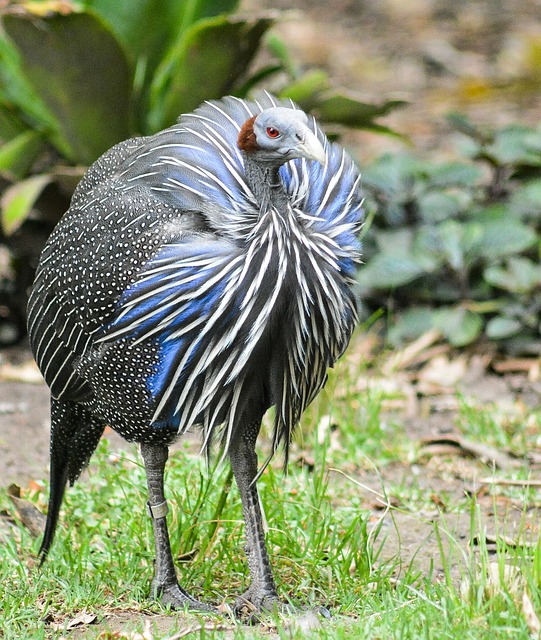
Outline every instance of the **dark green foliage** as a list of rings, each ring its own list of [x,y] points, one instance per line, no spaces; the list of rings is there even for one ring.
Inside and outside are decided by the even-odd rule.
[[[541,267],[539,263],[541,252],[541,130],[515,125],[495,131],[481,131],[462,116],[454,115],[448,119],[460,133],[459,146],[465,160],[434,165],[409,155],[385,155],[363,170],[363,184],[367,193],[366,210],[375,210],[374,224],[364,239],[365,264],[359,278],[365,304],[371,308],[382,305],[398,313],[388,333],[393,344],[417,337],[430,328],[438,328],[450,342],[457,346],[470,344],[482,335],[500,341],[500,346],[509,352],[537,354],[541,352]]]
[[[80,4],[63,3],[61,13],[55,3],[33,3],[5,9],[2,22],[4,34],[0,34],[0,141],[5,142],[0,152],[0,173],[9,180],[21,180],[33,173],[45,173],[53,177],[42,186],[57,180],[58,167],[66,164],[87,166],[114,144],[133,135],[150,134],[173,124],[181,112],[191,110],[203,100],[215,98],[243,83],[262,38],[274,21],[266,16],[256,17],[249,23],[230,15],[239,2],[203,0],[187,2],[144,0],[126,4],[107,0],[87,0]],[[10,198],[1,202],[3,232],[9,235],[24,221],[42,193],[37,190],[26,208],[10,208]]]

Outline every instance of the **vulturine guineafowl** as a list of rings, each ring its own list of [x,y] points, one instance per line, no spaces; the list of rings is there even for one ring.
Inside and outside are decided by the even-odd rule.
[[[284,444],[286,459],[291,435],[302,413],[326,382],[326,373],[347,347],[357,318],[356,303],[352,288],[358,259],[361,206],[358,172],[348,154],[327,139],[313,118],[291,104],[265,94],[253,102],[230,97],[206,103],[168,129],[151,136],[130,139],[113,147],[91,166],[74,193],[71,205],[44,247],[29,304],[29,333],[32,350],[51,392],[50,494],[46,528],[40,552],[43,559],[50,549],[66,484],[79,478],[107,424],[127,440],[140,443],[146,472],[157,559],[151,595],[177,608],[213,609],[190,596],[178,583],[168,537],[163,475],[170,444],[190,427],[199,425],[206,450],[218,434],[240,490],[246,527],[246,547],[251,584],[234,606],[237,612],[247,603],[257,610],[273,608],[279,601],[266,547],[256,482],[259,466],[254,448],[264,413],[275,406],[272,452]]]

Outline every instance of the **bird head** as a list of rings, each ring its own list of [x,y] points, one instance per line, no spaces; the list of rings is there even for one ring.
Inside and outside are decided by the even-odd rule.
[[[294,158],[305,158],[309,160],[314,160],[322,164],[326,164],[326,154],[322,144],[308,125],[308,118],[304,112],[284,107],[274,107],[265,110],[247,120],[241,128],[238,139],[238,147],[252,159],[259,162],[274,164],[278,166]]]

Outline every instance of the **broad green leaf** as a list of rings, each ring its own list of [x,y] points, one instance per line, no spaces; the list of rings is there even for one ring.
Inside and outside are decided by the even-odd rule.
[[[364,102],[351,95],[344,93],[332,92],[321,94],[300,102],[301,107],[309,110],[313,110],[315,115],[323,122],[332,122],[355,128],[386,130],[391,133],[395,133],[390,130],[375,123],[375,119],[386,115],[392,111],[407,104],[404,100],[391,100],[378,104],[373,104]]]
[[[186,0],[181,3],[183,11],[181,29],[185,30],[198,21],[203,19],[215,17],[220,15],[235,12],[240,3],[240,0]],[[175,4],[175,0],[168,1]]]
[[[413,240],[410,252],[412,258],[428,273],[430,273],[441,267],[444,262],[445,257],[442,245],[442,239],[438,227],[431,225],[423,225],[418,227]]]
[[[517,293],[527,293],[541,285],[541,266],[524,257],[517,256],[509,258],[506,268],[495,266],[488,267],[484,272],[484,277],[486,281],[493,285],[506,290]]]
[[[52,178],[48,175],[35,175],[11,186],[5,191],[0,200],[1,216],[2,229],[6,235],[10,235],[24,222],[34,205],[46,186],[51,182]]]
[[[2,103],[0,100],[0,144],[4,143],[8,141],[27,130],[28,128],[18,114],[16,113],[14,108],[6,102]]]
[[[479,181],[483,174],[480,168],[473,164],[468,164],[457,162],[450,162],[434,166],[430,173],[430,184],[434,187],[445,187],[455,185],[467,185],[471,186],[475,184]]]
[[[531,152],[536,152],[541,153],[541,126],[537,126],[537,128],[531,129],[529,134],[526,135],[525,143]]]
[[[474,139],[465,135],[456,134],[453,138],[453,145],[458,155],[462,157],[474,160],[478,159],[481,155],[482,145]]]
[[[521,322],[516,318],[504,316],[496,316],[488,321],[485,329],[487,337],[494,339],[504,339],[518,334],[522,330],[523,326]]]
[[[251,19],[223,16],[200,21],[188,31],[186,35],[170,52],[158,69],[152,85],[151,96],[151,112],[149,116],[150,132],[157,131],[174,123],[180,114],[194,109],[205,100],[221,98],[224,94],[232,93],[251,62],[260,44],[262,36],[272,25],[274,21],[272,17],[262,17]]]
[[[483,325],[482,317],[478,314],[468,310],[460,306],[440,308],[434,314],[435,327],[441,330],[445,337],[455,346],[460,347],[470,344],[480,335]]]
[[[500,164],[504,165],[517,164],[527,164],[537,166],[541,166],[541,150],[535,147],[531,142],[532,130],[526,126],[518,125],[511,125],[497,132],[494,141],[486,147],[486,154]]]
[[[140,92],[142,96],[141,110],[145,109],[147,88],[151,82],[157,67],[171,46],[180,40],[184,32],[199,20],[234,11],[239,4],[238,0],[131,0],[127,2],[116,0],[85,0],[85,7],[97,14],[110,26],[117,39],[122,43],[132,66],[138,68],[136,91]]]
[[[28,171],[43,147],[42,135],[36,132],[29,130],[20,134],[8,142],[0,146],[0,172],[4,172],[11,177],[18,178],[22,178]]]
[[[398,345],[404,342],[414,340],[425,333],[433,327],[434,319],[433,317],[434,313],[430,307],[414,307],[407,310],[400,314],[390,328],[388,337],[392,344]]]
[[[22,63],[20,54],[12,43],[8,41],[0,30],[0,100],[5,106],[11,118],[18,120],[23,116],[27,126],[31,125],[35,129],[48,133],[60,148],[61,142],[55,138],[59,126],[54,116],[49,111],[34,88],[25,76],[22,70]],[[0,135],[4,136],[4,129],[0,129]],[[17,133],[22,131],[20,127]]]
[[[132,74],[121,46],[101,20],[89,14],[54,15],[40,20],[10,15],[4,18],[5,29],[23,55],[23,69],[49,109],[57,118],[61,135],[71,160],[84,164],[90,164],[102,153],[116,143],[128,137],[130,132],[130,102]]]
[[[537,178],[526,182],[518,186],[511,196],[510,203],[510,210],[522,217],[527,218],[538,219],[541,211],[541,179]]]
[[[378,253],[364,265],[359,273],[358,280],[362,287],[369,289],[373,288],[378,289],[391,289],[411,282],[421,275],[424,270],[418,263],[411,258],[406,256],[400,256]]]
[[[398,256],[408,256],[411,252],[415,236],[414,230],[410,228],[399,228],[401,229],[381,231],[376,232],[375,238],[381,253],[386,253]]]
[[[486,142],[487,140],[486,134],[464,114],[455,112],[447,114],[446,119],[451,126],[458,131],[471,138],[480,142]]]
[[[118,41],[122,43],[133,66],[139,58],[143,58],[149,67],[153,68],[171,42],[181,23],[185,9],[191,2],[180,2],[176,0],[132,0],[128,2],[116,0],[85,0],[84,5],[87,9],[100,16],[103,21],[110,26]]]
[[[468,213],[469,217],[477,223],[489,224],[495,221],[499,221],[506,220],[509,216],[509,210],[507,204],[504,202],[497,202],[481,208],[472,208]]]
[[[410,155],[406,154],[394,154],[386,153],[363,169],[362,174],[362,183],[368,187],[374,187],[386,193],[393,195],[397,194],[399,195],[411,190],[411,185],[414,179],[421,176],[425,167],[425,163]]]
[[[481,225],[482,233],[472,248],[479,256],[487,258],[496,258],[508,255],[516,254],[529,248],[535,244],[537,240],[537,235],[530,227],[516,220],[510,219],[498,219],[486,222]]]
[[[437,230],[441,248],[442,258],[450,265],[453,270],[458,271],[462,270],[464,266],[465,243],[463,242],[464,228],[460,223],[454,220],[448,220],[438,226]]]
[[[247,98],[253,90],[267,80],[279,73],[283,72],[283,69],[281,65],[272,65],[272,64],[264,67],[249,76],[247,80],[234,91],[238,98]]]
[[[317,69],[306,72],[293,82],[288,83],[287,87],[280,93],[280,98],[289,98],[301,106],[307,104],[313,96],[329,87],[329,79],[327,74],[321,70]]]
[[[455,195],[437,191],[431,191],[420,196],[418,201],[419,211],[421,216],[425,221],[435,223],[455,216],[462,208],[462,204],[459,198]]]
[[[275,33],[270,32],[266,38],[266,47],[273,57],[277,59],[283,68],[294,80],[291,85],[288,85],[286,92],[290,87],[295,85],[295,81],[300,80],[302,81],[302,78],[298,78],[299,74],[299,64],[292,55],[292,54],[286,43]],[[310,76],[312,72],[308,72],[305,76]],[[324,87],[328,89],[328,82]],[[320,72],[326,77],[327,77],[324,72]]]

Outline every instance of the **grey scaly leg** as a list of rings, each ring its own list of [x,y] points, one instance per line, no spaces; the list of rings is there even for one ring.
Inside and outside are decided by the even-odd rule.
[[[169,539],[166,517],[168,509],[164,494],[164,471],[166,462],[168,458],[168,447],[164,445],[152,444],[141,444],[141,451],[145,466],[149,498],[147,505],[149,514],[152,518],[155,546],[156,560],[155,573],[151,588],[151,594],[154,599],[158,599],[164,604],[168,604],[177,609],[187,609],[202,611],[215,611],[214,607],[198,601],[181,588],[177,579]]]
[[[266,546],[263,522],[256,484],[251,482],[256,477],[258,463],[255,448],[255,444],[261,424],[257,422],[244,430],[230,452],[230,458],[233,471],[239,490],[242,502],[246,533],[246,552],[251,581],[248,590],[235,601],[234,610],[237,615],[244,615],[263,610],[271,610],[282,607],[278,597]]]

